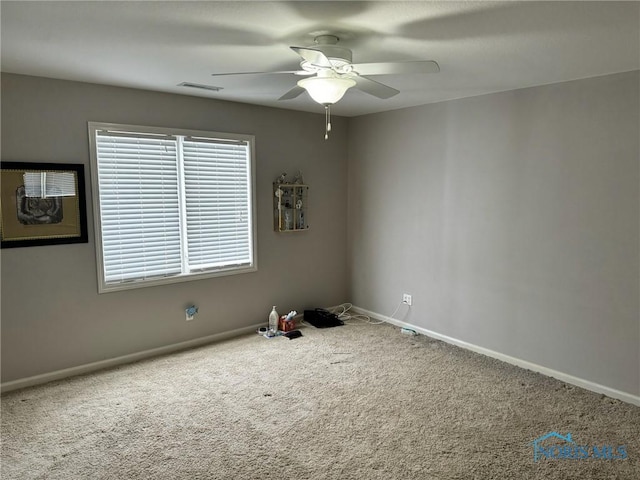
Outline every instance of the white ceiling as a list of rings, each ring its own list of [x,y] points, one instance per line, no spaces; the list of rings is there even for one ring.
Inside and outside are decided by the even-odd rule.
[[[640,69],[640,2],[378,2],[325,1],[303,2],[188,2],[122,2],[92,1],[70,2],[1,1],[1,69],[7,72],[138,88],[315,112],[323,112],[305,93],[295,100],[277,101],[300,78],[292,75],[267,75],[211,77],[211,73],[286,70],[298,69],[299,57],[287,47],[312,45],[315,34],[331,32],[342,38],[340,44],[352,49],[356,63],[419,60],[436,60],[442,71],[436,74],[386,75],[373,78],[402,91],[396,96],[385,101],[352,89],[332,108],[335,115],[353,116],[506,90]],[[181,81],[223,87],[218,93],[177,86]]]

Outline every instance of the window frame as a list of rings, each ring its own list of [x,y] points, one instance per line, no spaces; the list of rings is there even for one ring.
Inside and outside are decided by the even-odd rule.
[[[89,121],[88,124],[90,155],[93,217],[94,221],[95,245],[98,286],[98,292],[102,293],[178,283],[203,279],[255,272],[258,268],[257,255],[257,218],[255,149],[255,139],[254,135],[217,132],[198,130],[110,123]],[[132,280],[116,283],[109,283],[105,282],[102,227],[96,138],[97,131],[109,130],[139,134],[166,135],[172,136],[197,137],[227,141],[247,142],[249,161],[249,193],[250,197],[249,206],[251,254],[252,261],[250,265],[238,267],[227,267],[183,273],[171,276]],[[184,192],[184,176],[180,188]]]

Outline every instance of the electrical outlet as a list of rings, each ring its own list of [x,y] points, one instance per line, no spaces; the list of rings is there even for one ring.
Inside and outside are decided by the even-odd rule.
[[[190,306],[185,310],[186,320],[187,321],[191,321],[194,319],[195,315],[198,311],[198,308],[195,306]]]
[[[403,296],[402,302],[410,306],[412,305],[412,296],[409,294],[404,293]]]

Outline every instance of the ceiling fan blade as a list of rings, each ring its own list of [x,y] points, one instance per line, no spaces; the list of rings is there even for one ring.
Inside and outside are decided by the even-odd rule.
[[[305,89],[301,87],[296,85],[291,89],[279,98],[278,100],[286,100],[295,98],[302,94],[305,90]]]
[[[333,67],[330,61],[323,52],[317,49],[310,48],[306,47],[299,47],[291,46],[290,48],[303,58],[306,61],[313,65],[318,67],[333,68]]]
[[[244,72],[222,73],[215,73],[210,75],[215,77],[220,76],[224,76],[245,75],[260,75],[283,74],[289,74],[302,75],[313,74],[313,72],[309,73],[302,70],[300,71],[290,71],[280,71],[258,72]]]
[[[365,77],[359,76],[354,76],[352,77],[356,82],[356,88],[357,88],[369,94],[382,99],[387,99],[392,97],[401,92],[393,88],[388,86]]]
[[[393,62],[371,63],[356,64],[352,65],[354,71],[361,75],[379,75],[402,74],[421,73],[419,74],[436,73],[440,71],[439,65],[434,61],[409,61],[407,62]]]

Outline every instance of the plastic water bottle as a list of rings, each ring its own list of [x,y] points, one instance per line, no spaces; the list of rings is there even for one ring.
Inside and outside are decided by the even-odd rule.
[[[269,333],[271,336],[276,335],[276,334],[278,330],[278,326],[279,316],[277,311],[276,310],[276,306],[273,306],[271,313],[269,315]]]

